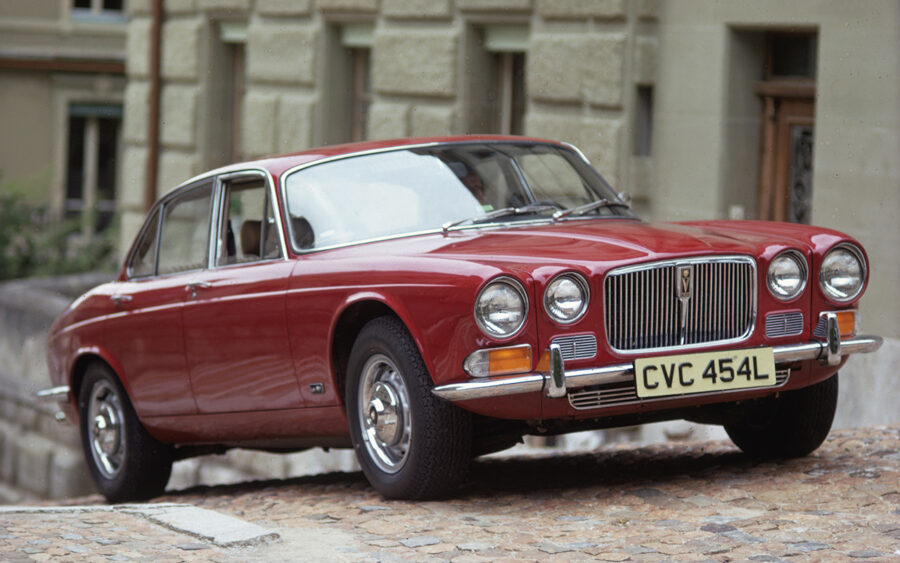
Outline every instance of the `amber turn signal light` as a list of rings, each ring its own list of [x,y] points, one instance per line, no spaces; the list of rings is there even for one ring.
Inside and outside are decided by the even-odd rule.
[[[463,365],[465,372],[474,377],[481,377],[525,373],[532,370],[532,350],[529,344],[477,350],[467,357]]]
[[[855,320],[856,322],[856,315],[855,311],[840,311],[835,313],[837,318],[839,330],[842,337],[851,336],[855,335],[856,331]]]

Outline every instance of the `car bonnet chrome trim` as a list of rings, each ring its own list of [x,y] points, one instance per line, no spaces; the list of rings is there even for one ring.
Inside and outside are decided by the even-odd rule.
[[[432,392],[437,396],[450,401],[462,401],[543,391],[555,397],[564,396],[567,390],[618,382],[629,382],[634,380],[633,363],[622,363],[603,367],[572,370],[565,370],[561,373],[546,373],[538,372],[522,376],[483,378],[477,380],[443,385],[434,388]],[[778,364],[800,361],[813,360],[829,363],[833,360],[835,348],[840,357],[852,354],[875,352],[881,347],[883,340],[880,336],[866,335],[845,340],[835,339],[824,342],[812,342],[773,347],[774,361]]]

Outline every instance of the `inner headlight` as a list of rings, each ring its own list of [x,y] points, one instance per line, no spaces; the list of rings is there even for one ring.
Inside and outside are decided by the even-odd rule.
[[[502,277],[491,282],[483,288],[476,299],[475,312],[475,319],[478,326],[486,335],[496,338],[508,338],[517,333],[523,326],[527,317],[528,303],[524,289],[514,278]]]
[[[799,252],[795,250],[787,250],[778,255],[770,264],[767,275],[767,284],[772,295],[778,299],[784,301],[792,300],[802,292],[806,285],[808,274],[808,267],[805,257]]]
[[[589,291],[587,282],[582,276],[574,273],[567,273],[557,277],[548,284],[543,299],[545,311],[555,321],[561,324],[572,324],[581,318],[587,310],[589,298]]]
[[[825,255],[819,275],[819,282],[823,291],[829,299],[842,303],[852,301],[861,293],[866,279],[866,266],[862,251],[854,245],[844,243],[836,246]]]

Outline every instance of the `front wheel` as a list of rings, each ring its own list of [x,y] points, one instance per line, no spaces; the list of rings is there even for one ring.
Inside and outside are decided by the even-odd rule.
[[[159,442],[146,432],[135,413],[128,397],[118,379],[107,366],[97,363],[89,367],[82,382],[78,398],[82,444],[89,469],[99,491],[111,503],[148,499],[162,494],[171,473],[173,459],[171,448]]]
[[[440,498],[454,491],[466,476],[471,455],[471,420],[469,414],[431,394],[432,382],[417,347],[403,324],[395,317],[381,317],[371,321],[364,326],[352,348],[349,359],[346,386],[346,409],[354,448],[362,470],[373,487],[387,498],[404,499]]]
[[[734,443],[747,454],[765,458],[792,458],[806,456],[822,444],[830,431],[837,405],[838,387],[838,374],[809,387],[783,393],[779,398],[768,398],[751,405],[744,415],[737,420],[725,424],[724,428]]]

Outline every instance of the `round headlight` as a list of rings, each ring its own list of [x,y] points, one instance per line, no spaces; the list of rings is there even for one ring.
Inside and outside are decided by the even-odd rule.
[[[501,339],[510,337],[517,333],[523,326],[527,317],[528,303],[524,288],[512,278],[502,277],[491,282],[483,288],[476,299],[475,312],[475,320],[480,329],[488,336]]]
[[[821,288],[828,298],[834,301],[842,303],[851,301],[861,294],[866,278],[866,267],[864,258],[861,250],[850,244],[844,243],[836,246],[825,255],[819,274],[819,280]]]
[[[781,253],[770,263],[767,275],[767,284],[772,295],[778,299],[784,301],[792,300],[800,294],[806,286],[808,274],[808,269],[805,257],[799,252],[795,250],[789,250]]]
[[[544,294],[544,309],[551,319],[560,324],[572,324],[581,318],[587,310],[589,298],[588,284],[582,276],[572,273],[567,273],[557,277],[548,284]]]

